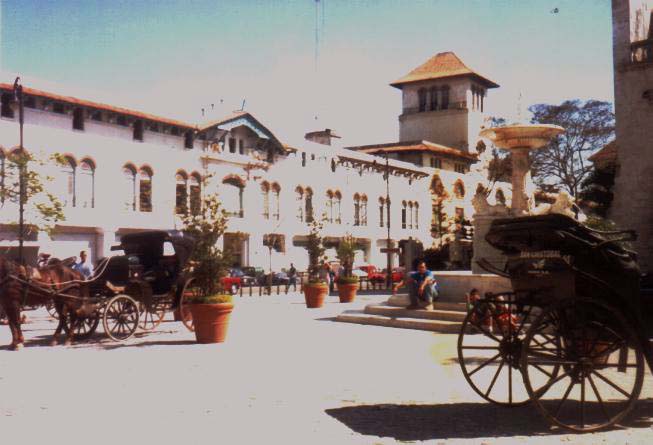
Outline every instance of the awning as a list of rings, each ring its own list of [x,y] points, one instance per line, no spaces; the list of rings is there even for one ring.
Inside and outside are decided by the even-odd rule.
[[[285,234],[280,234],[271,233],[269,234],[263,234],[263,246],[270,247],[276,251],[281,253],[285,253]]]

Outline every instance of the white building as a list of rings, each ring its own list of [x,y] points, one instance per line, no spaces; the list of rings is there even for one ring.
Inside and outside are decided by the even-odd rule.
[[[57,153],[66,156],[66,166],[49,163],[44,172],[54,179],[47,187],[65,204],[65,221],[58,222],[51,240],[45,233],[34,234],[25,244],[60,257],[76,255],[83,249],[89,250],[92,261],[110,254],[109,250],[124,234],[145,229],[180,229],[179,213],[191,211],[201,189],[201,177],[210,177],[203,193],[217,193],[231,216],[224,243],[233,253],[238,264],[282,269],[293,262],[300,271],[308,265],[304,245],[310,219],[326,215],[325,234],[330,247],[326,255],[335,259],[334,244],[348,232],[357,238],[362,249],[358,260],[382,267],[386,264],[387,226],[389,222],[391,242],[405,251],[412,240],[428,247],[431,243],[429,169],[393,159],[389,160],[390,214],[386,210],[385,160],[372,155],[308,141],[301,147],[291,148],[279,141],[271,131],[246,112],[235,113],[227,118],[201,125],[191,124],[103,104],[54,94],[25,87],[24,91],[25,105],[24,146],[27,151],[47,156]],[[2,103],[0,122],[0,174],[4,175],[7,158],[19,144],[18,114],[12,105],[12,84],[0,84]],[[16,246],[17,204],[7,201],[0,204],[0,247]],[[270,252],[262,240],[271,233],[283,241],[284,252]]]

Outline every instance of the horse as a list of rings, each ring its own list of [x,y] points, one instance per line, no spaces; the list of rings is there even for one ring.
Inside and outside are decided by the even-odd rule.
[[[55,346],[69,316],[71,321],[64,344],[69,345],[73,342],[75,329],[83,316],[93,311],[85,301],[88,294],[88,286],[84,285],[83,276],[78,272],[64,265],[59,261],[53,261],[42,267],[36,268],[22,266],[5,258],[0,258],[0,304],[5,310],[12,335],[11,350],[18,350],[23,347],[24,339],[21,329],[20,309],[23,305],[43,305],[53,300],[59,316],[59,322],[50,344]]]

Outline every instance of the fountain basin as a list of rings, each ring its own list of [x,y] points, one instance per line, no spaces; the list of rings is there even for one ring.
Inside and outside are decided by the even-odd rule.
[[[553,138],[563,133],[565,129],[557,125],[543,124],[515,124],[513,125],[485,129],[480,132],[481,137],[489,139],[499,148],[509,150],[521,148],[536,149],[543,147]]]

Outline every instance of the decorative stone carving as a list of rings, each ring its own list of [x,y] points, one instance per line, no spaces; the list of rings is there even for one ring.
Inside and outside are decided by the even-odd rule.
[[[506,205],[500,204],[492,205],[488,203],[486,195],[483,191],[478,191],[474,196],[472,200],[472,204],[475,210],[475,214],[480,215],[500,216],[504,216],[509,214],[509,210]]]

